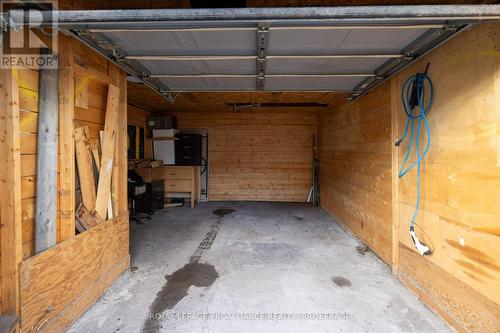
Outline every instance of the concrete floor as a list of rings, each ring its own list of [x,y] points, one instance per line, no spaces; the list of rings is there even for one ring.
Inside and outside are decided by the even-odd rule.
[[[391,275],[389,268],[364,248],[363,244],[350,236],[322,210],[300,204],[247,202],[243,203],[212,203],[199,204],[195,209],[179,208],[158,211],[152,220],[142,225],[131,222],[131,244],[132,268],[116,281],[100,300],[68,331],[71,332],[324,332],[451,332],[445,323],[423,305]],[[222,207],[235,210],[221,218],[211,212]],[[151,313],[164,314],[159,320],[149,320]],[[186,319],[195,315],[197,319]]]

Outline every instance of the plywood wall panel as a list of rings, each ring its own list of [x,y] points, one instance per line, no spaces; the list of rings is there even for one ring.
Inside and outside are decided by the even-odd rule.
[[[88,231],[62,243],[25,261],[21,267],[21,273],[22,288],[21,292],[22,302],[21,310],[23,331],[58,332],[62,331],[84,312],[88,306],[94,302],[117,275],[127,268],[130,260],[128,252],[128,216],[122,216],[108,221]],[[47,312],[50,307],[51,311]]]
[[[500,310],[498,305],[492,302],[469,286],[443,270],[437,265],[416,253],[410,248],[400,243],[400,272],[399,277],[404,284],[409,288],[426,304],[455,328],[459,332],[497,332],[500,325]]]

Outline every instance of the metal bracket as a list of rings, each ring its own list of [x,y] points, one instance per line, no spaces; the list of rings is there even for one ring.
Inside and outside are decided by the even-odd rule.
[[[270,33],[269,28],[269,24],[265,23],[259,23],[257,31],[257,58],[256,62],[257,72],[257,78],[256,80],[257,90],[264,90],[265,84],[265,78],[267,63],[267,52],[269,41],[269,37]]]
[[[127,73],[136,77],[143,82],[142,83],[151,88],[165,98],[170,102],[174,101],[175,97],[170,89],[160,79],[151,77],[151,73],[137,61],[126,59],[126,52],[121,48],[113,44],[102,35],[98,33],[93,33],[86,30],[73,31],[73,34],[86,45],[107,58]]]
[[[466,26],[467,25],[447,25],[439,29],[430,29],[416,40],[403,49],[401,58],[390,59],[375,70],[375,76],[366,78],[355,87],[349,97],[349,100],[353,100],[365,94],[371,90],[391,76],[417,59],[430,51],[440,44],[447,40]]]

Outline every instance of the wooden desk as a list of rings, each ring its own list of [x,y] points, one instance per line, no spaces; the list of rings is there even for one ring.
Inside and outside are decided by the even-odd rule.
[[[199,166],[181,166],[169,165],[163,167],[163,174],[165,198],[180,197],[185,197],[189,194],[192,209],[194,207],[195,201],[199,201],[199,185],[200,181]]]

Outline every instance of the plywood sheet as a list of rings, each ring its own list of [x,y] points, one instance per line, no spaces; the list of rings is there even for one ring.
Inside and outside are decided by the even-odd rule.
[[[88,231],[59,244],[48,250],[26,260],[21,264],[20,271],[22,331],[27,332],[35,331],[46,332],[61,331],[67,327],[83,313],[87,307],[99,297],[103,291],[129,264],[128,241],[128,215],[107,221]]]

